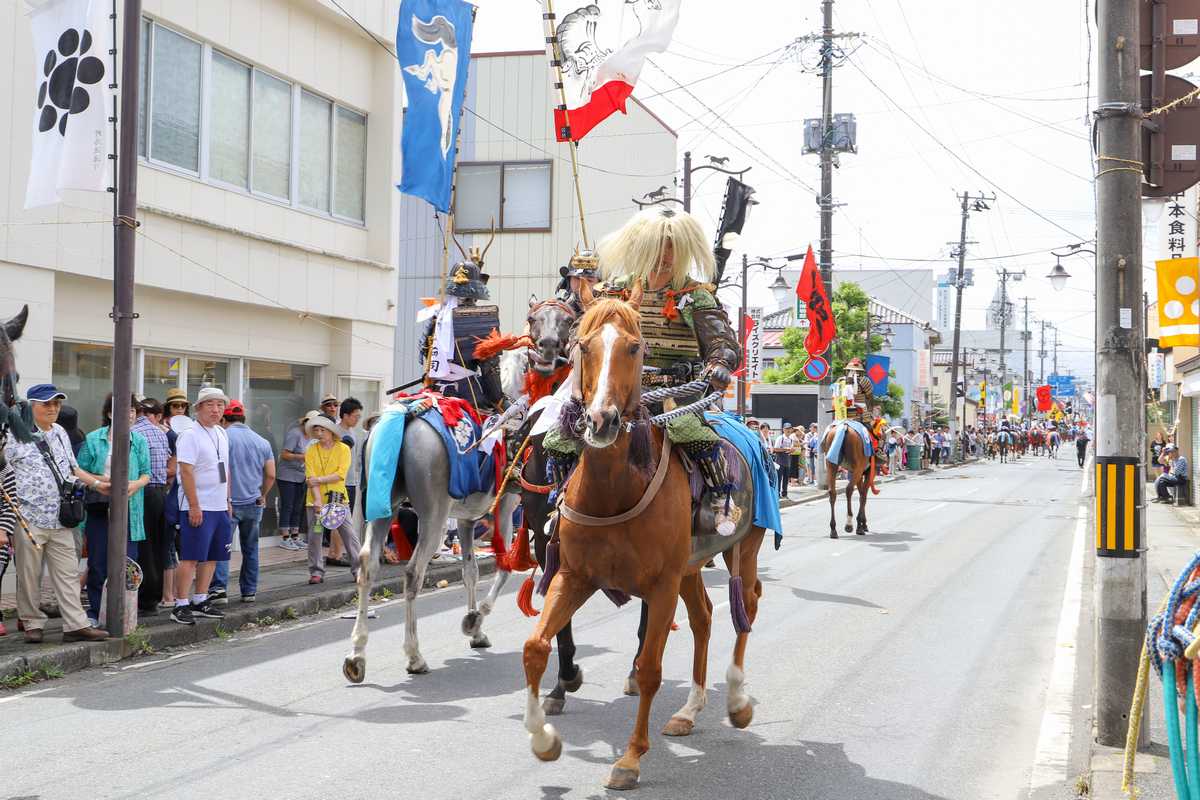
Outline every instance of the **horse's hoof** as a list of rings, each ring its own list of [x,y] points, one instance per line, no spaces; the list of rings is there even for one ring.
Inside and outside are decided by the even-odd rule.
[[[846,523],[843,528],[844,532],[849,533],[853,531],[853,527],[850,523]]]
[[[859,527],[856,531],[856,535],[864,535],[869,532],[866,526],[864,525]]]
[[[623,688],[623,693],[627,696],[638,696],[640,692],[635,676],[630,675],[626,677]]]
[[[836,530],[831,530],[830,534],[830,538],[833,539],[837,539],[840,537],[839,536]]]
[[[619,766],[614,766],[605,784],[606,788],[614,790],[631,790],[638,788],[639,774],[637,770],[624,768]]]
[[[343,673],[346,679],[352,683],[357,684],[362,683],[365,677],[365,658],[362,656],[350,656],[345,659],[343,665]]]
[[[408,674],[415,675],[427,674],[430,670],[426,662],[422,659],[415,662],[411,662],[406,668]]]
[[[542,707],[544,712],[547,716],[556,716],[562,714],[565,706],[565,698],[558,698],[551,696],[547,696],[543,701]]]
[[[555,761],[561,756],[562,748],[562,739],[553,726],[547,724],[543,726],[543,731],[539,734],[531,735],[531,748],[535,756],[540,760],[547,762]]]
[[[751,723],[753,716],[753,702],[746,702],[745,706],[741,709],[736,711],[729,711],[728,716],[731,723],[735,728],[744,729]]]
[[[582,668],[577,666],[574,677],[568,681],[560,681],[560,683],[566,692],[576,692],[582,687],[584,679]]]
[[[483,617],[479,611],[470,611],[464,617],[462,621],[461,627],[463,635],[470,637],[474,637],[479,631],[482,625]]]
[[[677,737],[687,736],[692,733],[694,726],[694,722],[685,718],[673,716],[668,722],[661,733],[666,736]]]
[[[490,648],[492,645],[489,638],[482,633],[472,639],[469,646],[474,649],[483,649]]]

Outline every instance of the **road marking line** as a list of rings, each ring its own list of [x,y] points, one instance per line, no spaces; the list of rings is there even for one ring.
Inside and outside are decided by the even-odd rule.
[[[1086,506],[1081,504],[1078,509],[1074,536],[1056,639],[1056,646],[1030,781],[1030,791],[1065,782],[1068,778],[1069,748],[1072,730],[1072,716],[1077,650],[1078,621],[1081,608],[1086,517]]]
[[[930,513],[940,508],[947,506],[949,502],[941,502],[927,509],[923,513]]]

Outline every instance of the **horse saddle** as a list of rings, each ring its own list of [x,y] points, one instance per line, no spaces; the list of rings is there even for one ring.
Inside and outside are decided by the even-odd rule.
[[[704,486],[696,468],[685,459],[693,489],[693,503],[690,565],[703,564],[745,538],[752,528],[754,496],[749,467],[736,447],[722,442],[728,466],[729,480],[734,486],[729,499],[730,514],[735,521],[735,530],[731,535],[723,536],[716,532],[715,514],[709,497],[703,494]]]

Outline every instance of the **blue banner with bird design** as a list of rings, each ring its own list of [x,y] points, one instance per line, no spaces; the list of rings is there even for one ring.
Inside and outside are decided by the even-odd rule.
[[[405,87],[407,102],[402,135],[402,175],[399,191],[424,199],[441,212],[448,213],[450,209],[458,133],[468,76],[474,7],[462,0],[402,0],[396,38],[397,55]]]

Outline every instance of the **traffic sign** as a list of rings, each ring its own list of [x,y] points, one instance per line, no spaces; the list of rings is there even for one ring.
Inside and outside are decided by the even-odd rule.
[[[1168,70],[1180,68],[1200,57],[1200,0],[1166,0],[1162,2],[1140,2],[1140,58],[1143,69],[1149,69],[1153,59],[1153,45],[1156,32],[1154,15],[1156,8],[1162,15],[1161,23],[1165,62],[1164,68]]]
[[[1180,193],[1200,181],[1200,163],[1197,159],[1200,148],[1200,102],[1193,98],[1172,108],[1169,112],[1149,117],[1142,130],[1143,169],[1146,179],[1141,191],[1144,197],[1162,197]],[[1184,97],[1197,88],[1193,83],[1174,75],[1165,75],[1164,105]],[[1150,111],[1154,105],[1152,91],[1153,75],[1142,75],[1140,88],[1143,110]],[[1161,183],[1153,184],[1155,168],[1154,156],[1156,140],[1161,140]]]

